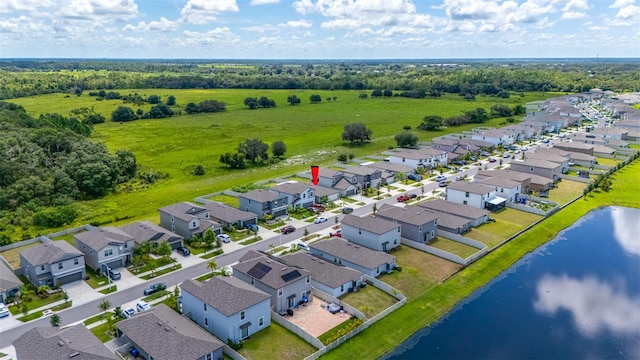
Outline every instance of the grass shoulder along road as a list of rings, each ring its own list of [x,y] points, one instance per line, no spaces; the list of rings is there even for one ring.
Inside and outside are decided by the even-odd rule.
[[[555,237],[561,231],[569,227],[588,212],[603,206],[613,205],[640,208],[640,199],[637,195],[637,184],[640,180],[640,160],[613,174],[614,184],[609,192],[593,192],[584,199],[580,199],[541,222],[525,233],[487,255],[459,272],[443,283],[411,292],[396,286],[408,296],[407,304],[371,326],[365,331],[325,355],[322,359],[376,359],[393,350],[414,333],[439,319],[452,309],[461,301],[485,285],[524,256]],[[406,266],[398,258],[398,263],[403,266],[403,272],[391,274],[405,274]],[[387,276],[383,276],[381,280],[390,283]]]

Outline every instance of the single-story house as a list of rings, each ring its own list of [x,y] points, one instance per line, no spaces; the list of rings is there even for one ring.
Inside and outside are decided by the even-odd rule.
[[[306,252],[300,251],[288,254],[281,257],[280,260],[290,266],[294,266],[300,268],[310,271],[312,275],[312,280],[311,284],[315,288],[333,296],[338,297],[349,292],[364,283],[364,276],[361,272],[345,266],[342,266],[310,254]]]
[[[221,224],[211,220],[209,210],[201,206],[188,202],[183,202],[171,205],[159,209],[160,217],[160,226],[165,228],[180,235],[186,239],[190,239],[196,235],[201,237],[207,229],[212,229],[217,234],[221,233]]]
[[[315,199],[315,203],[322,204],[323,200],[326,196],[326,200],[331,201],[337,201],[340,197],[340,193],[337,189],[329,188],[322,186],[319,185],[315,186],[311,186],[314,191]]]
[[[569,158],[569,161],[578,165],[589,167],[597,163],[596,157],[588,154],[577,152],[571,152],[559,149],[555,147],[550,148],[538,147],[535,152],[538,153],[549,153],[562,156]]]
[[[567,151],[572,152],[576,152],[583,153],[594,156],[594,146],[587,144],[570,142],[562,141],[564,142],[554,143],[553,147],[558,149]]]
[[[273,192],[281,196],[286,196],[288,205],[294,208],[309,208],[314,204],[315,200],[314,191],[311,185],[295,181],[290,182],[286,182],[270,187],[269,191]]]
[[[382,218],[369,216],[360,217],[350,214],[344,217],[341,221],[342,238],[354,243],[364,246],[373,250],[386,252],[401,245],[401,228],[400,224]]]
[[[168,242],[172,249],[176,249],[183,246],[183,237],[164,228],[149,221],[138,221],[119,227],[122,231],[132,236],[136,245],[149,241],[155,244],[156,246],[165,241]]]
[[[55,286],[59,284],[63,285],[75,281],[84,279],[85,275],[85,258],[82,252],[72,246],[64,240],[57,241],[47,241],[39,245],[25,249],[19,252],[21,266],[25,277],[35,286],[47,285],[51,287]]]
[[[86,265],[92,268],[98,273],[105,271],[107,267],[113,269],[126,266],[130,263],[132,255],[132,250],[135,244],[135,238],[121,230],[112,226],[94,228],[85,232],[78,233],[74,235],[75,243],[77,249],[84,253]]]
[[[327,261],[337,263],[335,264],[343,265],[371,276],[376,277],[385,272],[392,271],[395,267],[395,256],[382,252],[372,250],[336,237],[335,237],[308,245],[312,254]]]
[[[552,162],[557,163],[561,165],[561,170],[562,174],[566,174],[568,172],[570,165],[570,159],[566,157],[555,154],[542,152],[535,152],[533,153],[528,153],[525,155],[525,159],[539,160]]]
[[[258,217],[262,217],[267,214],[271,215],[275,218],[286,216],[288,213],[288,207],[290,204],[288,200],[288,196],[283,194],[262,189],[258,189],[245,193],[238,194],[239,200],[239,208],[245,211],[255,213]]]
[[[250,224],[258,225],[258,218],[255,213],[241,210],[231,206],[218,202],[208,202],[203,205],[203,207],[209,210],[209,215],[211,219],[221,224],[223,228],[234,226],[238,229],[241,229]]]
[[[12,268],[11,268],[6,264],[2,261],[0,261],[0,302],[7,303],[7,298],[15,296],[23,285],[22,281],[18,278]]]
[[[435,213],[426,211],[414,205],[402,207],[387,204],[383,204],[376,213],[376,217],[391,221],[401,225],[401,237],[421,243],[426,243],[433,239],[437,236],[437,222],[438,217]]]
[[[136,314],[129,318],[116,323],[117,334],[123,343],[130,343],[144,359],[163,360],[188,359],[199,360],[218,360],[223,359],[223,343],[191,321],[164,304],[160,304],[148,310]]]
[[[594,148],[594,156],[601,156],[603,155],[608,156],[606,155],[611,156],[615,154],[616,150],[609,147],[601,145],[595,145]]]
[[[582,134],[578,134],[571,137],[571,142],[574,143],[581,143],[593,145],[606,145],[608,140],[598,136],[588,134],[586,135]]]
[[[230,339],[236,343],[271,325],[271,295],[234,277],[221,277],[215,276],[203,282],[188,279],[181,284],[181,302],[183,312],[192,320],[219,339]]]
[[[526,159],[524,160],[515,160],[510,163],[510,170],[525,173],[537,175],[552,179],[554,182],[560,179],[560,175],[562,175],[562,164],[543,160]]]
[[[463,234],[472,229],[472,221],[469,219],[446,213],[443,213],[428,209],[425,208],[425,211],[431,211],[437,214],[438,218],[438,231],[445,231],[450,233],[459,234]]]
[[[459,204],[440,199],[436,199],[434,200],[426,201],[418,203],[417,206],[435,211],[440,213],[453,215],[464,218],[469,220],[471,225],[475,227],[480,225],[489,221],[489,211],[467,205]]]
[[[496,196],[496,192],[494,187],[477,183],[473,183],[462,181],[451,183],[447,188],[447,199],[448,201],[460,204],[468,205],[482,209],[486,209],[493,211],[504,207],[507,199]]]
[[[106,360],[113,360],[117,359],[115,354],[111,351],[89,330],[82,324],[75,325],[63,328],[55,327],[36,327],[29,330],[17,338],[11,343],[15,349],[17,360],[39,360],[43,359],[52,360],[73,360],[77,359]]]
[[[265,292],[270,295],[271,303],[271,308],[276,312],[280,313],[298,306],[300,302],[310,299],[311,295],[311,273],[306,270],[288,266],[275,259],[251,250],[250,250],[242,256],[237,264],[233,266],[233,276]]]

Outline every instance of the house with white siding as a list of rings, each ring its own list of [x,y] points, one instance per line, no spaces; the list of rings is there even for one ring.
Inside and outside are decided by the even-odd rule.
[[[382,218],[369,216],[361,217],[350,214],[344,217],[341,221],[342,238],[354,243],[361,245],[373,250],[386,252],[401,245],[401,226],[397,223]]]

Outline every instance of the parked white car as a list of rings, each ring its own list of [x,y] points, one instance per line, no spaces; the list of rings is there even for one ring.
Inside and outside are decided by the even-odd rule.
[[[436,175],[436,180],[437,182],[441,182],[446,181],[446,176],[442,175],[438,175],[437,177]]]
[[[327,221],[327,218],[325,217],[317,217],[314,221],[315,225],[316,224],[322,223]]]
[[[8,309],[4,303],[0,302],[0,318],[9,316],[9,314],[10,314]]]
[[[147,302],[140,300],[136,305],[136,309],[137,307],[138,312],[142,312],[150,309],[151,307]]]
[[[218,234],[216,238],[225,243],[229,243],[231,240],[230,236],[227,234]]]

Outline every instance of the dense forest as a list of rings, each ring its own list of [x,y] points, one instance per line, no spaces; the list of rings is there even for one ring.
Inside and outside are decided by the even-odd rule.
[[[547,63],[541,60],[534,62],[505,62],[491,63],[479,62],[439,64],[424,62],[305,62],[261,61],[229,64],[225,63],[173,61],[169,63],[133,61],[68,61],[6,60],[0,63],[0,99],[5,99],[58,92],[80,93],[85,90],[139,89],[163,88],[167,89],[220,88],[273,89],[363,90],[387,89],[392,90],[409,97],[438,96],[446,92],[467,96],[480,94],[497,95],[512,92],[545,91],[580,92],[595,88],[617,91],[640,91],[640,71],[636,63],[620,61],[602,62],[579,62]]]
[[[29,116],[21,106],[5,102],[0,102],[0,194],[0,246],[10,242],[7,232],[11,233],[11,227],[24,227],[49,228],[70,224],[78,215],[78,210],[74,204],[75,200],[84,200],[102,197],[114,189],[117,184],[124,183],[135,177],[137,172],[136,157],[129,151],[119,151],[111,156],[103,144],[90,141],[88,137],[91,133],[92,122],[74,117],[69,118],[56,114],[45,114],[36,119]]]

